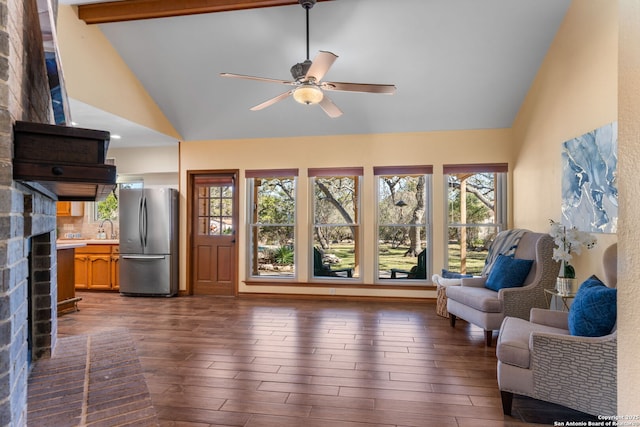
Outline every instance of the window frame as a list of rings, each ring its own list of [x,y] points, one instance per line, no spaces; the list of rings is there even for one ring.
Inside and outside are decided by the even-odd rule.
[[[99,216],[99,205],[105,202],[105,200],[101,200],[103,201],[89,202],[86,203],[87,211],[87,217],[90,223],[99,223],[106,219]],[[117,183],[113,190],[110,194],[115,194],[116,200],[116,205],[118,202],[117,197],[121,189],[134,188],[140,189],[144,188],[144,181],[141,179],[134,179],[136,180],[125,181]],[[115,215],[108,219],[114,220],[118,220],[119,213],[116,208]]]
[[[300,251],[298,243],[299,241],[299,230],[297,214],[298,210],[299,192],[299,169],[266,169],[264,170],[245,170],[246,192],[246,251],[246,278],[252,282],[297,282],[299,275],[299,270]],[[294,186],[294,205],[293,224],[268,224],[268,226],[293,226],[294,252],[294,270],[292,275],[256,275],[253,271],[253,246],[254,228],[261,224],[253,222],[253,211],[255,206],[257,208],[254,191],[256,179],[271,179],[274,178],[292,178]]]
[[[431,282],[431,277],[433,270],[433,165],[416,165],[414,166],[374,166],[373,171],[375,186],[375,228],[374,232],[375,240],[374,284],[388,284],[396,286],[408,285],[409,286],[423,286]],[[379,260],[380,250],[380,227],[386,225],[397,225],[395,224],[381,224],[379,207],[380,205],[381,178],[391,176],[402,176],[409,177],[425,176],[424,189],[424,208],[423,223],[414,227],[424,227],[425,233],[426,268],[425,279],[419,279],[396,278],[396,279],[380,277],[380,264]],[[399,226],[403,224],[396,224]]]
[[[444,229],[443,240],[444,268],[449,270],[449,259],[448,236],[449,228],[454,227],[495,227],[497,233],[508,228],[508,186],[509,172],[508,163],[487,163],[485,164],[457,164],[443,165],[443,190]],[[450,222],[449,207],[449,175],[459,174],[461,173],[470,173],[474,174],[491,173],[495,173],[494,200],[494,213],[495,217],[493,223],[454,223]]]
[[[364,176],[364,167],[336,167],[334,168],[309,168],[307,172],[309,189],[309,217],[308,240],[308,281],[311,283],[343,283],[347,284],[362,283],[364,274],[363,261],[363,250],[362,246],[363,238],[362,215],[362,188]],[[356,227],[357,231],[355,235],[356,242],[354,244],[355,248],[354,255],[355,263],[353,277],[314,276],[314,230],[317,225],[325,225],[339,227]],[[316,178],[328,178],[331,177],[352,177],[357,179],[354,188],[357,194],[356,202],[354,209],[356,216],[352,224],[341,223],[323,224],[317,224],[315,221],[316,206],[315,205],[316,200],[315,196]]]

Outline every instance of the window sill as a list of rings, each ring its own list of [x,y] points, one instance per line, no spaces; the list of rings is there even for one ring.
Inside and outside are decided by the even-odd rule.
[[[377,283],[371,284],[359,283],[355,283],[347,281],[336,281],[320,283],[318,282],[301,282],[279,281],[271,280],[267,281],[247,280],[242,282],[248,286],[275,286],[298,287],[306,287],[327,288],[338,287],[345,288],[376,289],[429,290],[436,290],[436,286],[433,284],[411,284],[394,282],[393,284],[389,283]]]

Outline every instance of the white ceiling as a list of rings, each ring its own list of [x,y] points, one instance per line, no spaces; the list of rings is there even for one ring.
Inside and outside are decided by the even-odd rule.
[[[176,129],[187,140],[201,140],[298,136],[502,128],[510,128],[571,0],[337,0],[317,4],[310,12],[310,55],[312,60],[318,50],[328,50],[340,56],[323,80],[347,82],[396,84],[397,92],[394,96],[372,94],[331,92],[327,93],[345,114],[332,120],[317,106],[300,105],[290,98],[261,111],[253,112],[249,108],[285,91],[288,87],[272,83],[220,78],[220,71],[290,80],[290,66],[306,59],[305,32],[305,10],[298,5],[105,24],[100,28]],[[111,147],[176,143],[170,138],[142,128],[133,140],[125,133],[138,126],[71,99],[71,117],[82,126],[108,130],[122,135],[122,140],[112,140]],[[88,1],[60,0],[61,4],[80,4]]]

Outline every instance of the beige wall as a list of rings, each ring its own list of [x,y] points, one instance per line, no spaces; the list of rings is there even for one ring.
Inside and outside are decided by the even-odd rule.
[[[640,290],[637,277],[640,270],[640,216],[638,212],[638,201],[640,197],[640,182],[637,177],[640,160],[640,103],[640,3],[636,0],[621,0],[619,16],[620,30],[619,57],[619,160],[619,206],[620,210],[618,300],[618,414],[636,415],[640,414],[640,366],[637,355],[640,348],[640,335],[637,328],[640,323]]]
[[[640,104],[638,100],[640,88],[640,5],[636,0],[574,0],[541,69],[513,126],[514,137],[521,144],[514,173],[514,225],[530,227],[542,226],[547,218],[557,218],[560,213],[560,143],[616,119],[619,125],[618,174],[619,206],[619,227],[617,235],[599,235],[599,247],[580,257],[576,266],[581,277],[599,271],[602,252],[607,245],[619,239],[618,277],[618,415],[638,415],[640,406],[640,366],[637,362],[640,336],[637,332],[640,321],[640,291],[637,285],[637,272],[640,268],[640,217],[637,213],[640,188],[637,173],[640,162]]]
[[[140,83],[102,33],[97,25],[87,25],[77,17],[77,8],[61,4],[58,11],[58,39],[67,92],[70,97],[113,114],[120,116],[146,127],[177,139],[182,139]]]
[[[616,2],[605,0],[574,0],[554,40],[514,123],[513,134],[519,145],[513,176],[515,190],[513,196],[514,226],[544,231],[548,229],[550,219],[561,220],[561,144],[565,141],[617,120],[617,53],[618,31]],[[618,238],[612,234],[598,234],[598,246],[571,261],[575,265],[579,283],[593,273],[603,277],[601,266],[602,251]]]
[[[174,146],[134,148],[109,148],[107,158],[115,158],[119,182],[123,179],[128,180],[139,178],[143,179],[146,186],[167,186],[178,189],[179,151],[178,143]]]
[[[504,129],[475,131],[413,133],[241,140],[181,142],[181,189],[186,194],[186,171],[220,169],[240,169],[240,225],[245,223],[245,196],[244,169],[299,168],[299,177],[298,221],[301,225],[297,239],[298,247],[309,247],[308,230],[309,206],[307,168],[318,167],[363,166],[365,172],[362,186],[362,222],[364,233],[364,260],[374,260],[375,183],[372,173],[373,166],[399,165],[433,165],[433,219],[434,271],[443,267],[444,239],[443,219],[444,211],[444,184],[442,178],[442,165],[453,163],[510,163],[512,155],[511,131]],[[329,289],[301,287],[249,287],[241,283],[246,277],[246,237],[245,228],[240,228],[238,237],[240,257],[239,278],[240,282],[240,292],[329,293]],[[336,295],[343,295],[433,297],[434,291],[413,291],[358,289],[340,286],[336,288]],[[376,278],[372,261],[363,266],[363,283],[373,283]],[[307,282],[309,259],[299,258],[299,282]],[[181,255],[181,290],[186,289],[186,255],[183,251]],[[186,224],[182,221],[181,247],[187,247]],[[186,215],[186,205],[183,197],[181,215]],[[306,251],[300,251],[299,256],[307,256]]]

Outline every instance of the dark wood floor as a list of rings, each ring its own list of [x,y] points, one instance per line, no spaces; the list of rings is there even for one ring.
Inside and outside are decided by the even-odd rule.
[[[485,348],[483,331],[460,320],[452,329],[447,319],[435,315],[435,303],[315,301],[274,299],[195,297],[161,298],[122,297],[117,294],[81,292],[80,311],[61,315],[58,326],[58,336],[93,334],[116,328],[127,328],[134,342],[161,426],[257,426],[354,427],[377,426],[520,426],[535,423],[551,425],[555,422],[581,418],[579,413],[524,398],[514,400],[514,417],[503,416],[497,385],[495,348]]]

